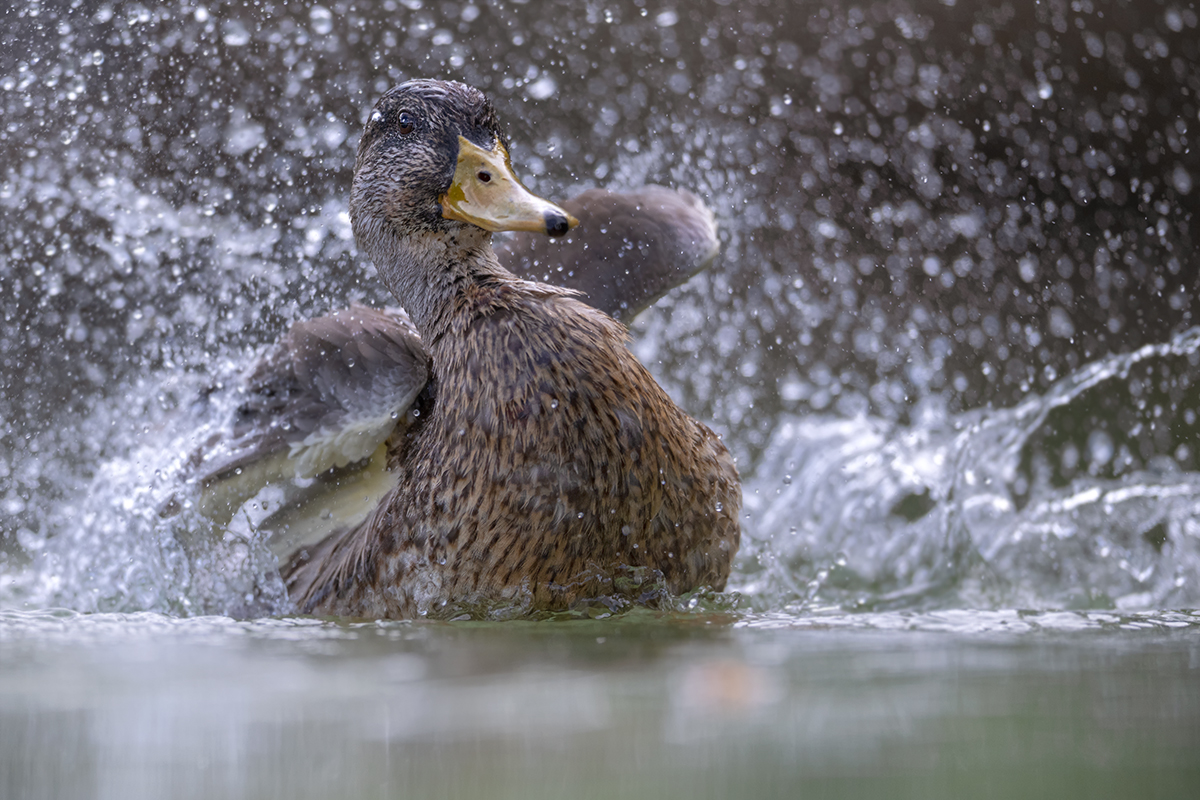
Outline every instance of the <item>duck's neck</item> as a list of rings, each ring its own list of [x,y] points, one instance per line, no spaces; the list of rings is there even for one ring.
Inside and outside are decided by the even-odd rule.
[[[512,280],[514,276],[501,267],[491,245],[491,233],[470,226],[453,233],[430,234],[393,240],[388,247],[370,253],[383,281],[409,315],[428,348],[435,344],[449,328],[454,315],[461,306],[458,301],[472,284]]]

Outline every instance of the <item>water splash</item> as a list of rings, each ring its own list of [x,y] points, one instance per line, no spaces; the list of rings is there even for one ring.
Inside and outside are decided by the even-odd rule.
[[[637,324],[638,353],[682,406],[722,430],[748,478],[748,545],[738,582],[757,605],[917,606],[950,602],[1145,605],[1194,602],[1193,476],[1199,465],[1195,348],[1175,336],[1195,324],[1195,291],[1198,58],[1195,11],[1164,3],[914,3],[902,0],[743,3],[652,9],[630,2],[584,2],[249,6],[237,3],[28,3],[4,17],[17,48],[0,48],[0,513],[0,590],[6,603],[55,598],[85,608],[229,609],[262,587],[268,566],[235,576],[187,550],[189,535],[152,518],[153,493],[191,442],[172,417],[297,318],[381,295],[350,246],[344,200],[363,111],[388,86],[417,74],[462,79],[488,90],[510,127],[514,158],[535,188],[554,195],[594,184],[621,188],[652,180],[696,189],[718,213],[724,251],[717,264]],[[963,413],[991,402],[1012,409]]]
[[[0,606],[62,607],[91,612],[157,611],[176,614],[233,614],[242,616],[275,612],[285,607],[285,597],[274,556],[246,525],[230,525],[228,530],[216,530],[211,522],[191,509],[167,519],[158,512],[176,487],[185,460],[229,414],[233,393],[214,393],[205,376],[173,371],[153,375],[122,388],[117,401],[96,406],[89,417],[90,446],[96,452],[116,452],[93,469],[88,465],[45,464],[45,479],[27,500],[28,516],[35,527],[20,528],[21,545],[30,556],[27,564],[11,558],[0,582]]]
[[[1084,472],[1063,483],[1054,472],[1029,472],[1036,451],[1045,449],[1046,426],[1056,413],[1086,414],[1091,393],[1113,393],[1136,373],[1162,370],[1172,359],[1195,360],[1200,351],[1200,329],[1191,329],[1164,343],[1098,361],[1059,381],[1047,394],[1031,396],[1014,408],[944,416],[928,415],[923,423],[910,427],[873,419],[795,418],[782,423],[746,488],[751,543],[744,552],[741,590],[766,605],[856,608],[917,607],[965,604],[986,607],[1187,607],[1200,603],[1200,479],[1171,462],[1143,464],[1118,476]],[[1059,452],[1087,448],[1087,430],[1082,441],[1054,440]],[[1193,407],[1185,403],[1175,411],[1183,415]]]
[[[1057,486],[1055,473],[1030,471],[1031,451],[1048,447],[1041,435],[1055,413],[1079,413],[1092,392],[1111,393],[1141,371],[1153,371],[1172,359],[1195,359],[1200,352],[1200,329],[1189,330],[1166,343],[1100,360],[1059,381],[1048,394],[1030,397],[1014,408],[944,416],[929,409],[920,422],[907,426],[876,418],[791,417],[781,420],[762,459],[746,482],[746,540],[732,584],[754,610],[795,612],[982,607],[1146,609],[1200,604],[1200,483],[1195,473],[1144,465],[1118,476],[1085,473]],[[24,537],[35,561],[0,590],[0,604],[102,611],[154,610],[175,613],[267,613],[287,608],[275,561],[248,516],[221,532],[196,512],[165,519],[157,512],[188,455],[230,411],[219,393],[190,414],[157,410],[165,390],[186,397],[198,384],[166,373],[130,389],[123,403],[104,409],[97,419],[113,419],[130,410],[130,397],[154,425],[115,433],[109,447],[129,449],[104,463],[94,477],[51,501],[43,532]],[[1085,441],[1055,441],[1059,451],[1088,447]]]

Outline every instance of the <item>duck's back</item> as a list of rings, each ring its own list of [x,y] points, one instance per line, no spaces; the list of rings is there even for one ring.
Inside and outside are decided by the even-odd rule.
[[[668,589],[676,593],[704,585],[723,588],[739,539],[740,488],[731,456],[714,433],[682,412],[627,349],[625,327],[557,290],[526,283],[505,283],[466,291],[454,327],[430,344],[437,398],[429,417],[393,452],[400,486],[361,527],[311,555],[314,563],[300,564],[293,597],[303,610],[363,616],[411,616],[433,610],[443,602],[510,601],[541,608],[563,607],[578,599],[613,594],[612,580],[630,567],[660,572]]]

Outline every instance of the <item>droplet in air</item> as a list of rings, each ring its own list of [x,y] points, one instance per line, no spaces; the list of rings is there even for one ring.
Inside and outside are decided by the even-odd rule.
[[[1190,193],[1194,185],[1192,177],[1188,171],[1181,165],[1177,165],[1171,174],[1171,180],[1173,185],[1177,192],[1185,195]]]
[[[543,75],[542,77],[527,86],[525,90],[527,95],[534,100],[544,100],[549,98],[554,95],[557,89],[557,83],[553,78],[547,75]]]
[[[1112,438],[1103,430],[1095,429],[1089,435],[1087,445],[1090,460],[1095,464],[1100,465],[1107,464],[1113,457],[1115,450]]]
[[[332,16],[329,10],[321,6],[313,6],[309,11],[311,25],[314,32],[319,35],[324,35],[329,34],[332,30]]]

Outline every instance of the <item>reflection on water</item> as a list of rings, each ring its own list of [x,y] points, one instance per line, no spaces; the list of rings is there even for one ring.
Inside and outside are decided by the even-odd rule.
[[[1194,754],[1200,716],[1200,618],[1193,614],[973,613],[748,618],[732,627],[722,618],[637,616],[598,622],[474,624],[396,623],[341,625],[299,619],[239,623],[224,619],[7,612],[0,619],[0,787],[6,797],[480,797],[577,796],[794,797],[800,785],[820,796],[962,797],[985,780],[988,796],[1020,796],[1053,786],[1057,797],[1185,796],[1200,777]]]

